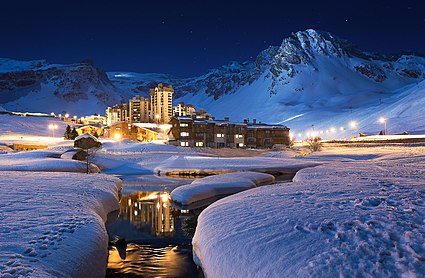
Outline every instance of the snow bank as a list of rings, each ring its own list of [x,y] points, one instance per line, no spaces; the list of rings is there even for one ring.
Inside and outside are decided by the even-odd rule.
[[[235,173],[231,173],[211,176],[199,179],[194,181],[190,184],[178,187],[171,192],[171,198],[173,201],[183,205],[187,205],[199,201],[222,195],[228,195],[232,194],[266,184],[271,184],[274,180],[274,176],[265,173],[249,172],[237,172]]]
[[[75,173],[32,173],[24,176],[21,172],[0,172],[0,248],[0,277],[104,277],[106,268],[107,256],[107,243],[108,239],[104,224],[108,213],[119,208],[118,203],[118,191],[121,186],[120,180],[115,178],[103,175],[86,175]]]
[[[398,276],[421,277],[425,272],[425,216],[424,209],[425,187],[423,180],[425,173],[425,148],[405,149],[406,154],[382,157],[379,161],[362,161],[336,162],[299,171],[292,184],[264,186],[236,194],[214,203],[201,213],[193,240],[194,259],[203,269],[207,277],[366,277],[381,277]]]
[[[16,153],[5,154],[0,156],[0,171],[36,171],[59,172],[75,172],[86,173],[86,165],[84,162],[73,160],[54,158],[51,157],[57,155],[57,151],[53,151],[47,150],[48,151],[41,150],[43,151],[20,152]],[[99,168],[96,165],[92,164],[90,166],[90,173],[96,173],[100,172]]]

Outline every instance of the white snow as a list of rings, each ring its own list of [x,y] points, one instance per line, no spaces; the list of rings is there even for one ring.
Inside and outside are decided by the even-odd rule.
[[[271,184],[274,180],[274,176],[269,174],[254,172],[236,172],[234,173],[230,173],[211,176],[195,180],[190,184],[181,186],[175,189],[171,193],[171,198],[173,201],[183,205],[187,205],[199,201],[218,196],[232,194],[266,184]]]
[[[121,185],[118,179],[103,175],[88,175],[73,173],[32,173],[24,176],[21,172],[7,172],[0,171],[0,245],[0,277],[104,277],[106,268],[108,239],[104,224],[108,213],[119,208],[118,203],[118,191]]]
[[[75,141],[79,140],[83,138],[86,138],[94,140],[96,142],[100,142],[96,137],[88,133],[85,133],[81,135],[76,137],[75,140]]]
[[[193,240],[195,262],[202,266],[206,277],[387,277],[391,276],[422,277],[425,272],[425,186],[423,180],[425,173],[425,147],[386,147],[382,148],[340,148],[332,153],[340,158],[331,158],[331,152],[324,152],[325,160],[330,161],[320,166],[301,170],[296,175],[293,183],[265,186],[242,192],[223,199],[211,205],[201,213]],[[313,159],[320,159],[321,153],[316,153]],[[355,154],[361,159],[353,159]]]

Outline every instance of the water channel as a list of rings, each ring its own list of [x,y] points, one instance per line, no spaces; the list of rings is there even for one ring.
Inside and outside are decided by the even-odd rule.
[[[123,188],[120,203],[120,210],[109,215],[106,225],[111,244],[109,250],[108,266],[106,276],[107,277],[203,277],[202,270],[195,265],[192,259],[192,251],[191,240],[196,228],[197,218],[203,209],[211,203],[224,196],[219,196],[210,200],[206,200],[201,203],[186,209],[177,208],[170,201],[169,194],[172,189],[182,184],[187,184],[191,180],[171,179],[145,175],[143,176],[120,176],[123,180]],[[278,176],[276,182],[287,182],[292,179],[293,174]]]
[[[188,210],[181,210],[173,207],[169,198],[170,190],[165,186],[143,184],[139,187],[134,187],[135,179],[131,178],[132,186],[130,190],[125,186],[128,181],[124,176],[123,192],[120,203],[120,212],[112,213],[108,216],[107,229],[111,243],[109,250],[108,266],[106,277],[203,277],[202,271],[193,263],[191,241],[196,225],[196,220],[202,209]],[[141,182],[153,183],[158,182],[154,177]],[[147,191],[136,191],[142,189]]]

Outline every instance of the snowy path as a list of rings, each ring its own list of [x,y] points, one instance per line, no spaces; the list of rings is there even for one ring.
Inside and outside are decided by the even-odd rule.
[[[87,175],[75,173],[33,173],[24,175],[20,172],[13,172],[1,171],[0,176],[0,249],[0,277],[82,277],[104,277],[107,257],[107,235],[104,224],[108,212],[118,209],[118,191],[121,185],[118,179],[102,175]]]
[[[402,151],[393,155],[385,154],[373,160],[347,160],[343,162],[332,162],[318,167],[303,169],[295,176],[295,183],[260,187],[225,198],[213,204],[201,213],[193,242],[196,260],[202,266],[207,277],[334,277],[338,276],[381,277],[396,277],[400,276],[423,277],[425,272],[425,184],[423,180],[425,176],[425,148]]]

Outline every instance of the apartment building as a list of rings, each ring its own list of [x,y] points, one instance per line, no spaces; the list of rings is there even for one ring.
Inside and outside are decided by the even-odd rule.
[[[149,98],[147,98],[139,96],[134,96],[129,102],[129,115],[130,123],[138,123],[149,122],[151,118],[150,113],[150,102]]]
[[[108,107],[106,110],[107,125],[111,125],[113,123],[125,121],[129,121],[129,113],[128,104],[124,103],[122,104],[117,104],[112,107]]]
[[[174,93],[172,86],[169,86],[162,83],[159,83],[157,87],[150,89],[151,114],[150,116],[152,122],[160,124],[168,124],[173,116],[172,98]]]
[[[223,120],[216,120],[198,119],[195,117],[175,117],[171,120],[172,126],[170,132],[175,139],[174,143],[179,146],[188,147],[237,148],[247,147],[256,148],[270,148],[276,145],[289,145],[289,128],[282,125],[277,125],[257,124],[256,121],[252,123],[246,121],[242,123],[232,122],[227,117]]]

